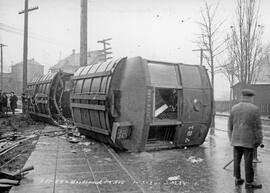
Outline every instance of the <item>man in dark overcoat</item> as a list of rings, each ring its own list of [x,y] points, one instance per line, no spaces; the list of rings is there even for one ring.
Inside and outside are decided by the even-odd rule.
[[[13,114],[15,114],[15,110],[17,107],[17,103],[18,99],[16,95],[15,95],[13,91],[11,92],[10,101],[10,107]]]
[[[5,115],[7,112],[8,102],[8,98],[5,92],[3,92],[2,97],[2,110]]]
[[[244,183],[244,181],[241,177],[240,166],[242,156],[244,155],[245,163],[245,188],[262,188],[262,184],[256,184],[254,181],[254,172],[252,163],[253,161],[253,155],[254,149],[258,147],[262,142],[263,137],[261,123],[260,115],[258,107],[252,104],[255,93],[253,90],[248,89],[244,89],[240,92],[242,94],[240,103],[236,104],[232,109],[229,117],[228,124],[228,134],[230,142],[233,147],[234,159],[234,169],[235,185],[240,185]]]

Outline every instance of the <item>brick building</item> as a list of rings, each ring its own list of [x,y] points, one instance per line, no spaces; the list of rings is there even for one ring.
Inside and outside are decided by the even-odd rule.
[[[14,85],[11,77],[11,73],[3,73],[3,91],[6,92],[13,90],[13,89],[15,85]]]
[[[27,66],[27,80],[30,81],[35,77],[38,77],[43,75],[44,73],[44,66],[39,63],[33,59],[29,60],[28,59]],[[12,66],[11,67],[11,74],[12,78],[16,81],[22,82],[23,74],[22,75],[23,69],[23,62],[21,62],[16,64]]]
[[[11,73],[4,73],[3,76],[3,91],[4,91],[8,92],[13,91],[17,94],[21,94],[22,92],[22,80],[23,66],[23,62],[19,62],[11,66]],[[29,81],[36,77],[42,76],[44,73],[44,66],[39,63],[33,59],[29,60],[28,61],[28,67],[27,80]]]

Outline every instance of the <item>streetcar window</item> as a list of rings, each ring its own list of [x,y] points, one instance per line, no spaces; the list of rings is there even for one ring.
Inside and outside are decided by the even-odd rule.
[[[175,86],[179,85],[177,78],[176,66],[175,65],[171,65],[152,63],[148,63],[148,64],[150,75],[151,84],[160,85],[158,86],[165,85],[170,86]]]
[[[180,68],[182,80],[183,87],[194,88],[201,88],[202,86],[201,76],[198,68],[195,66],[187,65],[189,66],[183,65],[179,67]]]
[[[177,89],[163,88],[155,88],[155,95],[154,114],[154,119],[162,120],[165,119],[177,119],[178,110],[177,106],[178,96],[178,91]]]

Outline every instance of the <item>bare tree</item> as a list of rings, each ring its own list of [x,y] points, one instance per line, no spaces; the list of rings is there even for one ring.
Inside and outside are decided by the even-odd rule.
[[[234,65],[234,69],[233,74],[240,83],[244,84],[248,84],[256,82],[262,61],[263,57],[263,47],[261,41],[261,37],[263,32],[263,28],[258,22],[259,6],[256,2],[256,0],[237,0],[236,19],[236,24],[230,27],[232,30],[229,36],[228,47],[228,51],[230,59]]]
[[[217,11],[219,4],[218,2],[215,6],[209,4],[205,1],[203,6],[201,9],[201,15],[202,21],[198,23],[200,27],[200,30],[199,39],[197,42],[198,45],[201,49],[206,50],[203,55],[208,67],[210,68],[211,78],[212,88],[213,102],[214,100],[214,88],[215,78],[214,80],[215,70],[218,68],[217,57],[219,55],[225,50],[225,43],[224,38],[221,38],[221,35],[220,31],[223,24],[223,21],[217,21],[216,16]],[[215,126],[214,117],[215,119],[215,107],[214,109],[212,119],[212,123],[211,127],[214,128]],[[211,132],[212,134],[215,132]]]
[[[220,72],[223,73],[229,82],[230,86],[230,110],[232,107],[233,95],[232,88],[234,84],[235,80],[235,66],[234,61],[231,55],[229,55],[227,59],[228,60],[225,60],[224,64],[220,66]]]

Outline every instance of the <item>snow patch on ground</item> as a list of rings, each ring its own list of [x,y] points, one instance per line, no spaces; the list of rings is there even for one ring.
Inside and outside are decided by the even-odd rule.
[[[192,163],[199,163],[203,161],[203,159],[198,157],[196,158],[195,156],[191,156],[186,160]]]

